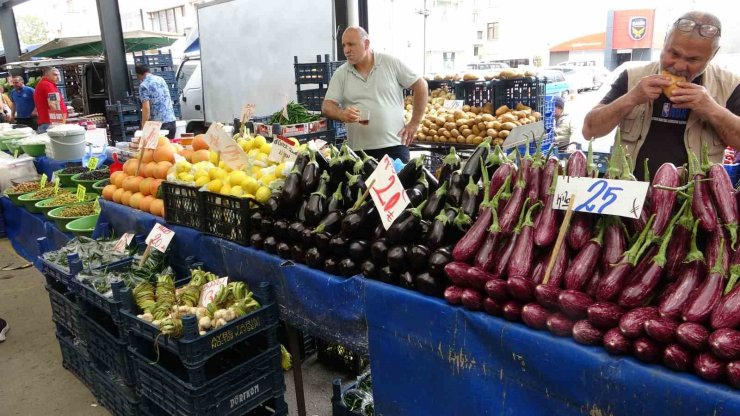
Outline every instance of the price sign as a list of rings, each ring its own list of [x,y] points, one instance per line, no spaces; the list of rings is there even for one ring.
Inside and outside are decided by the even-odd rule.
[[[94,202],[93,209],[93,210],[95,214],[99,214],[101,210],[100,204],[99,202],[99,198],[96,198]]]
[[[268,159],[278,163],[285,161],[295,161],[299,152],[298,147],[291,141],[281,136],[275,136],[272,143],[272,147]]]
[[[246,121],[250,120],[252,116],[254,113],[256,106],[255,104],[248,103],[246,104],[245,104],[242,110],[241,121],[243,123]]]
[[[377,167],[365,182],[369,189],[369,193],[373,200],[380,216],[384,227],[387,230],[390,226],[409,204],[410,202],[393,167],[393,163],[387,154],[381,160]]]
[[[213,300],[218,293],[223,287],[227,285],[228,277],[223,277],[204,284],[201,288],[199,303],[198,307],[207,307]]]
[[[541,121],[532,123],[521,126],[517,126],[512,129],[501,147],[506,150],[517,146],[526,144],[527,140],[534,144],[533,138],[540,138],[545,132],[544,121]]]
[[[160,224],[156,224],[154,226],[145,240],[146,244],[164,253],[169,245],[171,241],[174,236],[175,232],[165,227]]]
[[[562,210],[566,210],[572,195],[576,195],[574,211],[612,215],[633,218],[640,218],[649,184],[645,182],[576,177],[559,176],[552,208]]]
[[[464,100],[444,100],[443,107],[448,109],[455,110],[462,110],[464,105]]]
[[[78,185],[76,194],[78,202],[84,201],[86,193],[86,188],[82,185]]]
[[[41,178],[39,184],[39,188],[45,188],[47,183],[48,179],[47,175],[45,173],[41,175]]]
[[[205,140],[209,145],[211,150],[219,152],[220,159],[226,163],[232,170],[240,170],[249,163],[248,157],[241,147],[237,144],[229,134],[224,131],[222,123],[212,123],[205,135]]]
[[[97,157],[90,157],[89,161],[88,159],[87,167],[89,170],[93,170],[97,168],[98,162],[99,161]]]
[[[115,251],[119,253],[123,253],[125,250],[130,244],[134,237],[134,234],[130,233],[124,233],[121,238],[117,241],[113,248],[114,250]]]
[[[54,185],[54,195],[56,195],[58,194],[60,181],[59,177],[55,177],[53,181]]]
[[[157,148],[159,133],[163,122],[157,121],[147,121],[144,126],[140,143],[143,143],[143,148],[148,149],[155,149]]]

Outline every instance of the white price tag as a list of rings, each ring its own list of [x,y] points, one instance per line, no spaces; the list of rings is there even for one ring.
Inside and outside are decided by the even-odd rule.
[[[165,227],[160,224],[155,224],[145,241],[149,245],[154,248],[164,253],[169,245],[171,241],[174,236],[175,232]]]
[[[241,122],[243,123],[251,119],[251,118],[254,113],[256,106],[255,104],[248,103],[243,106],[241,118]]]
[[[633,218],[640,218],[649,184],[646,182],[577,177],[559,176],[552,208],[562,210],[566,210],[572,195],[576,195],[574,211],[612,215]]]
[[[393,163],[387,154],[381,160],[377,167],[365,182],[369,189],[369,193],[373,200],[380,216],[384,227],[387,230],[396,219],[406,208],[410,202],[402,185],[393,167]]]
[[[223,277],[207,283],[202,286],[201,289],[199,303],[198,307],[206,307],[212,302],[216,295],[223,287],[227,285],[228,277]]]
[[[140,141],[145,149],[156,149],[158,144],[159,132],[163,123],[159,121],[147,121],[144,126],[144,127]]]
[[[535,143],[534,139],[539,139],[545,132],[544,121],[540,121],[520,126],[517,126],[512,129],[504,142],[502,146],[504,151],[517,146],[526,144],[528,138],[531,143]]]
[[[464,105],[464,100],[444,100],[443,107],[448,109],[457,110],[462,110],[462,109]]]
[[[295,161],[299,152],[298,148],[294,144],[293,142],[281,136],[275,136],[272,143],[272,147],[268,159],[272,161],[280,163],[281,162]]]
[[[118,240],[113,248],[114,250],[115,251],[119,253],[123,253],[128,245],[131,245],[130,244],[134,237],[134,233],[124,233],[120,239]]]
[[[248,164],[249,160],[246,154],[243,150],[233,139],[229,134],[224,131],[222,123],[212,123],[205,135],[205,141],[209,144],[210,150],[219,152],[220,160],[224,161],[232,170],[240,170]]]

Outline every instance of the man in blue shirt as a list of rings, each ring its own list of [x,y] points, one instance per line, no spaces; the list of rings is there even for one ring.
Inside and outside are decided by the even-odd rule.
[[[13,104],[12,110],[15,115],[15,120],[16,124],[23,124],[35,130],[37,129],[36,110],[34,100],[34,88],[27,86],[25,87],[23,78],[19,76],[15,76],[13,79],[13,88],[10,94],[10,97]]]
[[[172,99],[170,95],[169,87],[163,78],[150,74],[149,69],[146,65],[138,64],[135,68],[136,77],[141,83],[139,87],[139,97],[142,103],[142,129],[147,120],[160,121],[162,122],[161,130],[169,130],[168,139],[174,139],[176,130],[176,118],[174,114]]]

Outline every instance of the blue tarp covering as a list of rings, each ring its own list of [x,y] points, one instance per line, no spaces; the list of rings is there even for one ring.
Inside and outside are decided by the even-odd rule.
[[[55,250],[61,248],[73,235],[62,233],[53,222],[47,221],[42,214],[32,214],[22,207],[17,207],[13,205],[9,198],[3,196],[0,200],[2,207],[3,220],[5,221],[5,231],[15,251],[24,258],[35,263],[38,268],[40,265],[37,260],[39,253],[37,242],[37,238],[46,237],[49,241],[50,249]]]
[[[49,158],[45,156],[42,156],[34,158],[34,164],[38,173],[41,174],[45,173],[47,176],[50,182],[54,171],[59,170],[65,167],[66,161],[59,161]]]

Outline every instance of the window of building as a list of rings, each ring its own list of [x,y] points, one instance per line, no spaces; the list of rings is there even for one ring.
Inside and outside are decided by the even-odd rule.
[[[492,22],[487,24],[487,39],[490,40],[498,40],[499,36],[499,23],[497,22]]]
[[[183,29],[182,20],[184,13],[184,6],[179,6],[177,7],[171,8],[148,13],[151,24],[151,30],[156,31],[178,33]]]
[[[445,71],[452,71],[454,70],[455,52],[443,52],[443,66]]]
[[[483,38],[483,31],[477,31],[477,38],[478,40],[482,40]]]

